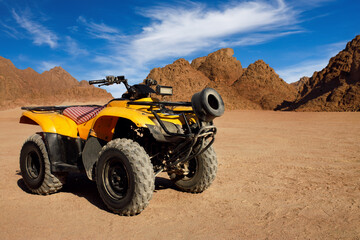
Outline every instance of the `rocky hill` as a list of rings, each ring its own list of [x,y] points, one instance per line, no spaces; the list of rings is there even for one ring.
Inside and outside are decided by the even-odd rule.
[[[294,82],[290,84],[293,85],[298,92],[299,93],[301,93],[302,92],[304,87],[308,82],[310,78],[305,76],[301,78],[299,78],[301,79],[295,82]]]
[[[174,94],[171,98],[175,101],[183,101],[187,100],[191,98],[192,94],[201,90],[209,84],[209,79],[201,72],[193,68],[187,60],[181,58],[170,64],[162,68],[156,68],[152,69],[147,78],[151,78],[157,80],[158,84],[172,86]]]
[[[313,76],[310,78],[298,83],[299,96],[296,101],[293,102],[286,105],[283,109],[287,110],[310,111],[360,111],[360,34],[347,44],[345,49],[340,52],[334,57],[331,58],[327,66],[319,72],[314,72]]]
[[[263,109],[268,110],[272,110],[285,101],[291,101],[295,100],[297,93],[295,87],[291,85],[282,80],[276,72],[267,64],[263,60],[259,60],[254,63],[250,64],[241,77],[232,85],[237,91],[238,95],[242,96],[251,101],[259,105]]]
[[[208,56],[194,59],[191,63],[191,66],[195,69],[201,72],[211,80],[219,84],[232,85],[235,81],[241,77],[243,70],[240,62],[234,56],[234,50],[229,48],[225,48],[209,54]]]
[[[227,109],[253,109],[276,110],[317,111],[360,111],[360,34],[347,44],[346,48],[330,60],[328,65],[322,70],[314,73],[312,77],[303,77],[297,82],[290,84],[281,79],[271,67],[262,60],[255,61],[246,68],[242,68],[240,61],[233,57],[234,51],[228,48],[221,49],[206,56],[194,59],[191,64],[184,59],[180,59],[162,68],[156,68],[151,71],[148,77],[158,80],[161,84],[174,86],[174,100],[190,101],[192,95],[205,87],[212,87],[218,90],[224,100]]]
[[[297,82],[290,84],[281,79],[271,67],[262,60],[250,64],[247,68],[243,68],[239,60],[233,57],[234,51],[229,48],[221,49],[206,56],[197,58],[190,63],[184,59],[179,59],[164,67],[152,69],[147,77],[157,80],[159,84],[173,86],[174,93],[172,97],[166,96],[164,100],[179,101],[190,101],[192,95],[206,87],[215,88],[223,97],[226,109],[248,109],[314,111],[360,111],[360,34],[347,44],[346,48],[330,60],[328,65],[322,70],[313,74],[310,78],[304,77]],[[104,90],[88,85],[86,81],[80,83],[62,68],[57,67],[40,74],[29,68],[22,70],[17,69],[10,60],[0,57],[0,109],[9,108],[24,105],[60,104],[65,101],[78,102],[98,101],[102,99],[110,100],[112,96]]]
[[[111,94],[106,91],[87,84],[86,81],[79,82],[63,69],[60,67],[56,67],[40,74],[30,68],[23,70],[17,69],[11,61],[0,56],[0,110],[27,105],[51,105],[60,104],[63,102],[87,102],[92,101],[97,102],[102,101],[106,101],[112,98]]]
[[[227,48],[211,53],[207,56],[194,59],[191,64],[184,59],[180,59],[162,68],[154,68],[147,77],[157,80],[160,84],[173,86],[174,92],[173,100],[189,101],[194,93],[200,91],[205,87],[210,87],[214,88],[222,95],[227,109],[262,109],[271,110],[275,108],[285,100],[290,101],[295,100],[296,94],[295,87],[288,84],[278,77],[275,71],[264,62],[260,60],[250,65],[247,69],[243,69],[240,62],[233,56],[234,50]]]

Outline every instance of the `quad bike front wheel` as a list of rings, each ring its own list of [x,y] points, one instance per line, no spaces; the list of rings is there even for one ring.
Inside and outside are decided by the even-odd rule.
[[[211,185],[214,180],[216,176],[217,168],[217,159],[216,154],[212,146],[200,155],[192,159],[188,162],[183,165],[187,168],[186,174],[178,175],[174,173],[170,175],[171,179],[180,190],[187,192],[196,193],[200,193],[207,189]]]
[[[152,164],[148,155],[142,147],[137,143],[128,139],[114,139],[105,145],[99,155],[99,159],[97,165],[97,169],[96,180],[99,193],[102,199],[109,209],[116,213],[129,216],[139,214],[148,205],[154,190],[154,184],[155,178]]]
[[[43,140],[41,136],[37,134],[34,134],[27,139],[23,145],[21,150],[20,157],[20,168],[23,179],[26,186],[34,193],[45,195],[49,194],[54,193],[61,189],[63,185],[61,181],[53,174],[51,172],[50,163],[45,145]]]

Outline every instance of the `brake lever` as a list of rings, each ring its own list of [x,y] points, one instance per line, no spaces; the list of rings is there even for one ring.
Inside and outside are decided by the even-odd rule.
[[[114,84],[112,83],[105,83],[97,86],[99,87],[104,86],[108,86]]]

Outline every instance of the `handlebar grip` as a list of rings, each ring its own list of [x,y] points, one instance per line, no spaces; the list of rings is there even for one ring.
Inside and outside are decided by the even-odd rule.
[[[93,80],[89,81],[90,86],[91,85],[96,84],[102,84],[106,82],[106,80],[104,79],[100,80]]]

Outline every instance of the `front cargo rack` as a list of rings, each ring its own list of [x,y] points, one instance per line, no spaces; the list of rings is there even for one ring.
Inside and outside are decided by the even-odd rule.
[[[192,106],[191,102],[129,102],[126,104],[131,105],[138,105],[155,106],[187,106]]]
[[[193,110],[171,110],[164,108],[167,106],[173,107],[180,106],[191,107],[193,103],[189,102],[128,102],[127,105],[134,105],[151,106],[148,110],[152,113],[162,129],[169,136],[177,137],[181,137],[185,138],[185,141],[177,146],[173,151],[173,156],[170,157],[170,163],[165,166],[157,171],[154,175],[157,175],[164,170],[164,168],[170,169],[171,168],[186,161],[188,161],[196,157],[201,154],[205,151],[213,144],[217,130],[215,126],[201,126],[201,124],[198,124],[198,128],[195,132],[191,130],[190,125],[187,118],[186,119],[185,113],[193,113]],[[158,113],[169,113],[180,114],[184,120],[185,124],[184,126],[187,130],[188,134],[177,133],[173,133],[168,130],[166,126],[161,119]],[[153,107],[158,107],[160,110],[154,110]]]

